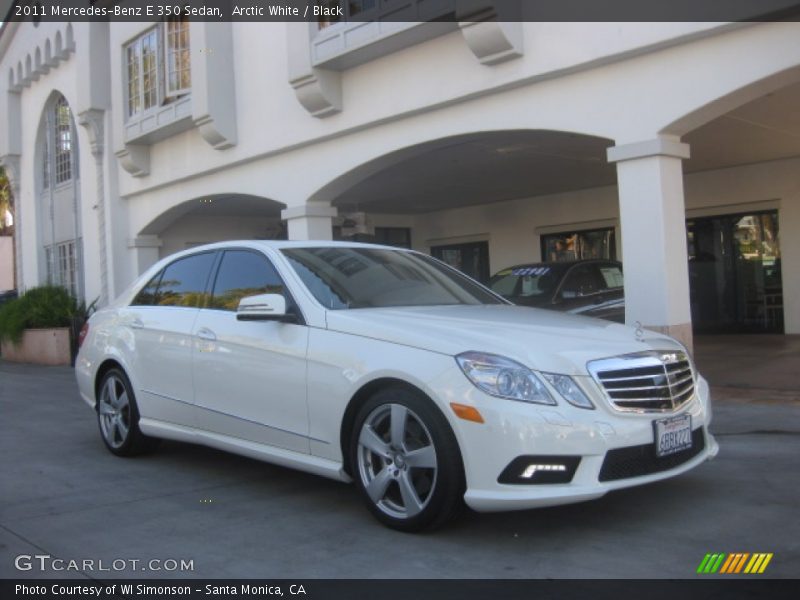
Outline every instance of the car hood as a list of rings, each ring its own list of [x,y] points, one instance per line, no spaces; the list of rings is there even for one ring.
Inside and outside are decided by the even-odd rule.
[[[466,351],[481,351],[506,356],[537,370],[575,375],[587,375],[586,364],[591,360],[652,349],[665,350],[681,349],[680,345],[669,337],[643,330],[638,339],[635,328],[601,320],[540,309],[507,305],[459,305],[453,306],[376,308],[327,311],[327,325],[330,330],[411,346],[454,356]]]

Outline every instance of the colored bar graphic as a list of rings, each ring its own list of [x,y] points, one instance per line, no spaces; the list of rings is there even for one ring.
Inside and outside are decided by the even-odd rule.
[[[744,566],[747,559],[750,555],[749,553],[744,553],[741,559],[736,566],[736,567],[735,571],[731,571],[737,573],[741,572],[741,571]]]
[[[752,558],[745,569],[744,573],[748,574],[753,572],[754,567],[759,563],[764,559],[761,554],[755,553],[757,554],[753,554]]]
[[[716,573],[719,569],[722,563],[726,556],[726,554],[722,553],[712,567],[710,573]]]
[[[702,573],[710,573],[714,565],[718,559],[720,555],[716,553],[709,555],[709,558],[704,567]]]
[[[705,573],[705,569],[710,560],[712,555],[707,553],[704,558],[701,562],[697,569],[696,573]]]
[[[722,573],[728,573],[733,566],[738,562],[739,554],[730,554],[727,559],[724,563],[720,571]]]
[[[773,553],[768,553],[760,567],[760,568],[758,572],[759,574],[764,572],[767,566],[771,560],[773,556]]]
[[[745,574],[760,574],[764,572],[775,554],[771,553],[733,553],[729,554],[723,553],[707,553],[696,570],[697,574],[738,574],[743,572]]]
[[[749,556],[749,553],[737,553],[730,555],[728,560],[720,571],[720,573],[725,573],[730,574],[739,572],[743,566],[745,561]]]

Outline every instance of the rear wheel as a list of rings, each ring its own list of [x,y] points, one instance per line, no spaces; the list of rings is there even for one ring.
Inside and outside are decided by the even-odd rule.
[[[104,376],[97,391],[97,408],[98,422],[102,438],[109,451],[119,456],[132,456],[153,450],[160,440],[143,435],[139,428],[139,414],[131,384],[123,371],[117,368],[112,368]]]
[[[351,463],[357,485],[371,512],[383,523],[395,529],[411,532],[439,527],[456,514],[463,502],[464,482],[462,462],[455,436],[445,418],[427,398],[406,389],[395,388],[379,391],[362,407],[358,414],[351,443]]]

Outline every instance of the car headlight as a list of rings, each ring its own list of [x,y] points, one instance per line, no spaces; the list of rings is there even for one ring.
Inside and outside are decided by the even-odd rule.
[[[551,373],[542,373],[542,375],[553,387],[559,394],[571,404],[577,407],[587,409],[594,409],[595,407],[583,391],[570,376]]]
[[[468,379],[477,387],[490,395],[502,398],[547,405],[556,405],[556,402],[543,383],[530,369],[510,359],[496,355],[478,352],[465,352],[455,357],[458,364]]]

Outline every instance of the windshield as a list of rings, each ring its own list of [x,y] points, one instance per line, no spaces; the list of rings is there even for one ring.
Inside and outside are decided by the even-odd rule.
[[[464,275],[427,256],[412,252],[378,248],[333,247],[295,248],[281,250],[294,269],[316,299],[328,309],[342,309],[409,306],[499,304],[501,300]]]
[[[489,286],[493,291],[505,297],[536,297],[550,294],[560,279],[565,268],[561,265],[544,265],[540,264],[514,267],[500,271],[491,278]]]

